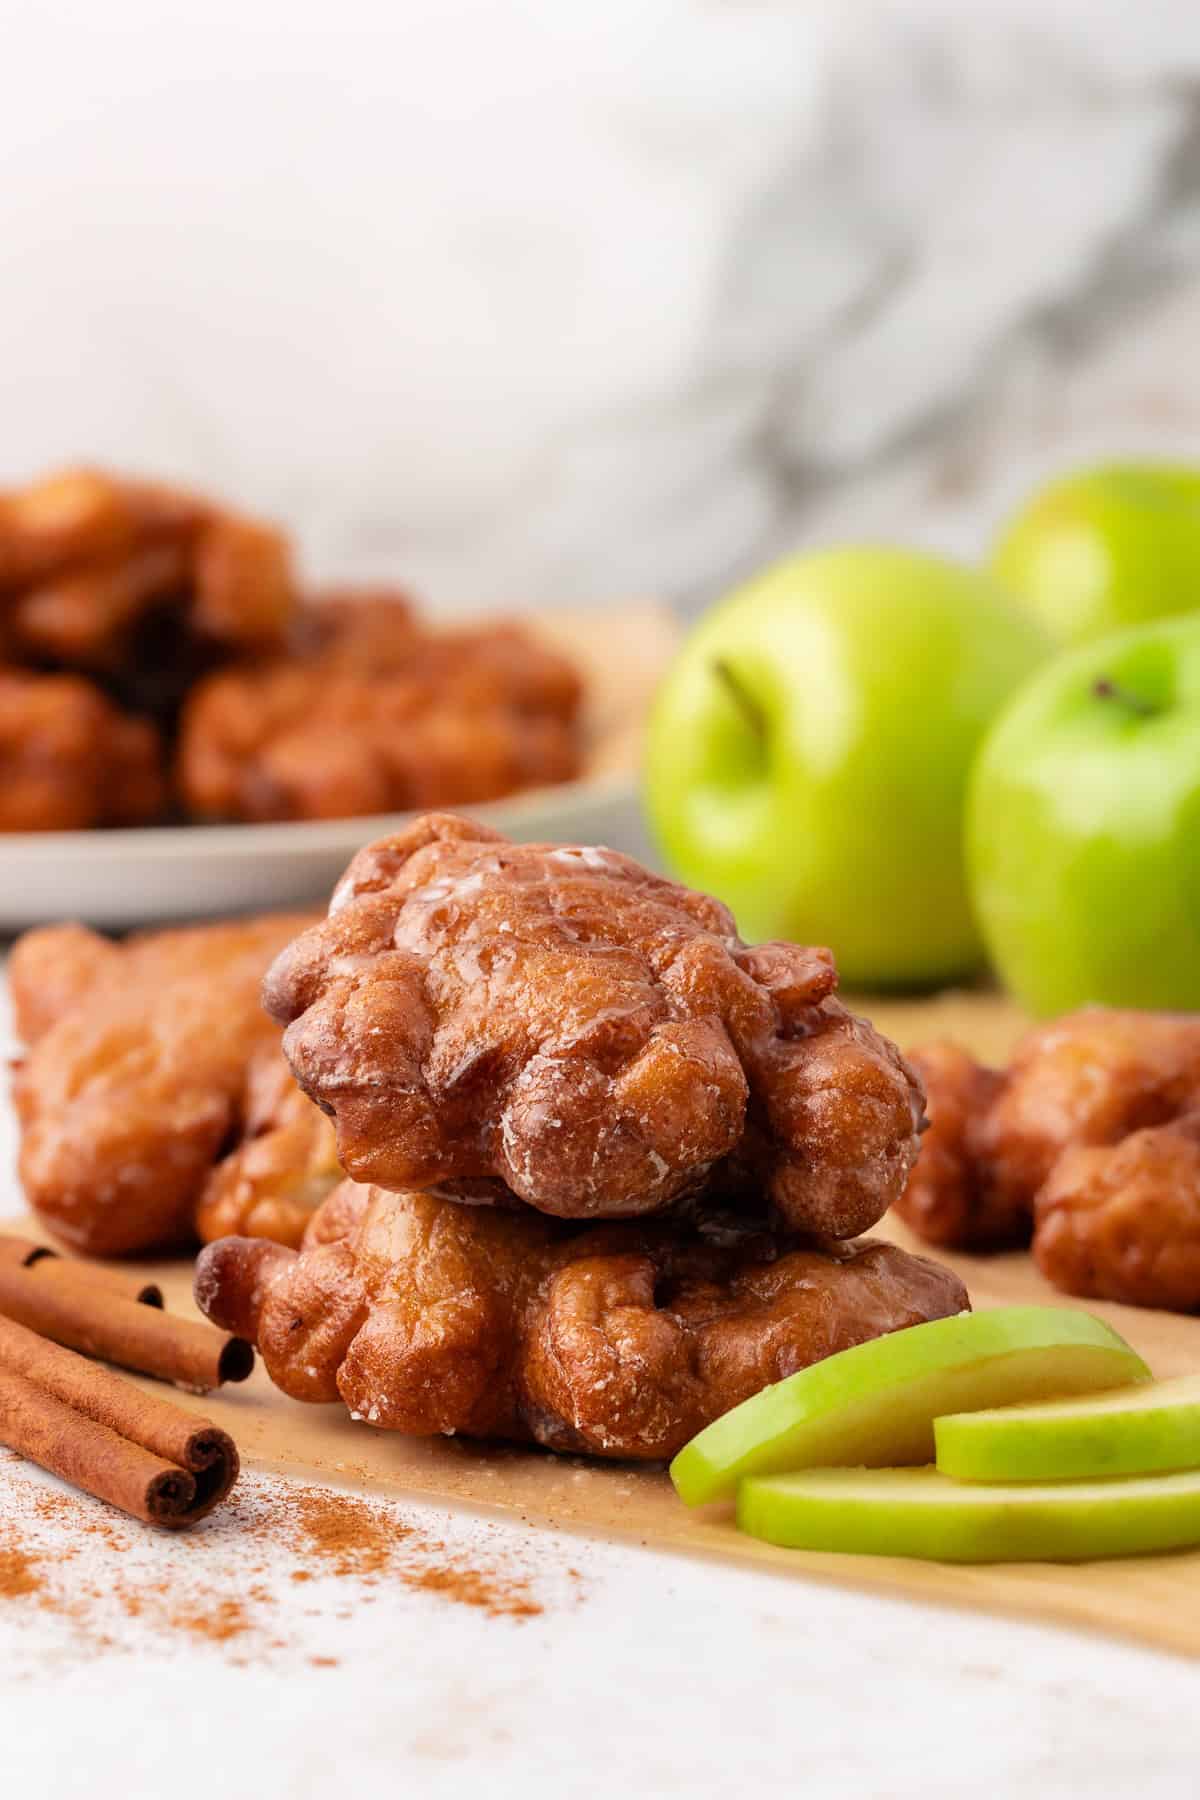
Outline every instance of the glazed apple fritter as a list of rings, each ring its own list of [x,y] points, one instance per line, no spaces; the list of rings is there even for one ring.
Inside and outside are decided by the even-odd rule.
[[[183,713],[177,775],[185,805],[199,818],[257,821],[354,816],[448,804],[485,803],[525,787],[568,780],[580,771],[580,679],[570,664],[515,624],[440,631],[419,627],[403,602],[379,595],[329,602],[317,609],[307,654],[225,670],[198,684]]]
[[[935,1045],[912,1056],[927,1085],[931,1127],[898,1211],[921,1236],[938,1245],[983,1249],[1030,1241],[1045,1276],[1066,1292],[1184,1310],[1200,1309],[1200,1017],[1092,1008],[1070,1015],[1025,1036],[1005,1072],[984,1069],[954,1045]]]
[[[784,944],[744,945],[726,908],[607,850],[517,845],[460,817],[432,815],[358,853],[335,893],[328,918],[285,949],[266,977],[264,1003],[288,1028],[284,1046],[299,1083],[336,1120],[341,1163],[354,1178],[399,1190],[432,1189],[461,1200],[527,1204],[560,1217],[611,1218],[659,1211],[706,1188],[768,1196],[789,1228],[849,1238],[870,1227],[901,1193],[915,1158],[924,1099],[920,1083],[891,1044],[834,999],[835,969],[829,952]]]
[[[198,1214],[211,1230],[274,1230],[284,1241],[298,1242],[311,1210],[339,1178],[329,1125],[292,1085],[279,1048],[279,1030],[261,1011],[257,990],[270,958],[310,920],[307,915],[283,915],[141,935],[119,944],[73,924],[28,932],[14,948],[9,970],[18,1032],[29,1047],[15,1074],[14,1094],[21,1127],[20,1172],[30,1202],[54,1233],[82,1252],[113,1256],[180,1244],[196,1236]]]
[[[122,711],[88,680],[72,675],[48,675],[0,666],[0,831],[20,832],[66,830],[148,823],[163,814],[167,798],[162,741],[154,724]]]
[[[951,1272],[885,1243],[779,1238],[714,1212],[690,1219],[578,1225],[539,1216],[467,1207],[428,1194],[396,1193],[345,1182],[315,1215],[301,1254],[247,1237],[222,1240],[203,1251],[196,1270],[196,1301],[214,1322],[256,1341],[275,1384],[300,1401],[343,1400],[357,1418],[409,1435],[456,1434],[534,1442],[556,1450],[635,1459],[669,1458],[702,1427],[759,1389],[840,1350],[897,1329],[967,1309],[966,1290]]]

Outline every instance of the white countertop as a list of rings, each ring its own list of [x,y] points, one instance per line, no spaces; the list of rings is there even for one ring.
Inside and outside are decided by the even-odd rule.
[[[0,1600],[0,1722],[4,1795],[25,1800],[99,1800],[160,1791],[180,1800],[220,1793],[297,1800],[355,1789],[422,1795],[617,1795],[960,1796],[970,1794],[1194,1796],[1196,1665],[1099,1639],[982,1616],[939,1610],[406,1504],[386,1516],[438,1540],[443,1564],[499,1569],[543,1610],[526,1618],[497,1617],[407,1581],[323,1572],[300,1582],[286,1532],[271,1540],[282,1485],[248,1477],[240,1506],[179,1541],[101,1519],[103,1510],[55,1501],[58,1484],[0,1450],[0,1550],[20,1542],[35,1562],[40,1589]],[[246,1630],[186,1629],[179,1619],[213,1613],[213,1595],[227,1592],[245,1604]],[[8,1110],[0,1123],[0,1216],[18,1209]]]

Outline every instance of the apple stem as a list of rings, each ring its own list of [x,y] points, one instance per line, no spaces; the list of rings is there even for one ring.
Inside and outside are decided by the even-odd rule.
[[[722,658],[714,658],[711,665],[713,673],[722,684],[747,723],[761,742],[765,743],[767,738],[767,723],[765,715],[755,699],[750,695],[726,660]]]
[[[1099,699],[1115,701],[1134,714],[1146,718],[1155,716],[1157,709],[1139,696],[1105,676],[1094,681],[1092,688],[1093,696]]]

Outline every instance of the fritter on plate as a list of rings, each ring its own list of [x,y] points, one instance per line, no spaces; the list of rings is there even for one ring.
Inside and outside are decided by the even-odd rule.
[[[195,1236],[198,1206],[222,1229],[272,1229],[297,1242],[307,1213],[338,1179],[328,1124],[291,1086],[279,1049],[279,1032],[258,1005],[261,974],[273,955],[308,922],[307,915],[281,915],[142,935],[118,944],[74,924],[39,929],[18,940],[9,965],[17,1029],[29,1047],[14,1076],[14,1094],[22,1132],[18,1166],[29,1200],[49,1227],[75,1248],[95,1255],[119,1255],[184,1243]]]
[[[432,1188],[458,1199],[511,1204],[513,1196],[542,1211],[567,1217],[606,1218],[660,1211],[707,1187],[768,1197],[790,1228],[849,1238],[870,1227],[902,1192],[916,1155],[924,1098],[919,1081],[892,1045],[837,1002],[831,954],[781,943],[743,945],[727,909],[608,850],[515,844],[464,818],[434,814],[360,852],[334,894],[328,918],[282,952],[264,983],[265,1002],[287,1030],[284,1048],[301,1085],[337,1122],[340,1158],[349,1175],[395,1189]]]
[[[45,675],[0,665],[0,831],[21,832],[67,830],[148,823],[163,814],[167,797],[163,746],[155,725],[121,710],[87,679],[69,675]]]
[[[95,673],[124,701],[147,710],[169,710],[201,669],[229,655],[278,650],[287,641],[296,599],[287,541],[281,533],[186,492],[88,469],[65,471],[18,491],[0,494],[0,634],[13,661]]]
[[[256,821],[339,817],[495,800],[524,787],[564,781],[579,773],[580,678],[566,661],[515,624],[435,632],[417,625],[410,610],[392,598],[368,597],[324,604],[307,624],[310,648],[303,654],[226,670],[200,683],[184,709],[178,760],[178,783],[185,806],[198,818]]]
[[[1046,1277],[1068,1292],[1188,1310],[1200,1305],[1200,1016],[1091,1008],[1032,1031],[1019,1044],[1006,1071],[986,1070],[955,1046],[936,1045],[912,1054],[927,1086],[931,1127],[898,1212],[929,1242],[984,1250],[1033,1239],[1034,1254]]]
[[[888,1244],[776,1237],[721,1214],[581,1226],[539,1216],[467,1207],[426,1194],[388,1192],[347,1182],[321,1207],[299,1255],[263,1241],[234,1237],[209,1246],[196,1266],[196,1299],[210,1319],[257,1342],[275,1384],[300,1401],[343,1400],[358,1418],[411,1436],[446,1433],[534,1442],[556,1450],[630,1459],[670,1458],[697,1431],[759,1389],[827,1356],[873,1337],[967,1308],[967,1292],[951,1272]]]

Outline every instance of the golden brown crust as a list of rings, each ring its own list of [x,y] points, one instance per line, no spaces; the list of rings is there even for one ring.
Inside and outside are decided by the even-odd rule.
[[[1192,1278],[1200,1253],[1200,1210],[1194,1116],[1200,1111],[1200,1016],[1091,1008],[1059,1019],[1026,1035],[1003,1073],[983,1069],[961,1050],[940,1044],[913,1053],[927,1086],[931,1127],[898,1212],[930,1243],[985,1249],[1033,1238],[1034,1254],[1047,1277],[1068,1292],[1187,1309],[1200,1305],[1200,1288]]]
[[[700,1213],[694,1219],[577,1226],[537,1216],[464,1207],[428,1194],[392,1193],[347,1182],[317,1215],[301,1255],[236,1237],[210,1246],[197,1263],[196,1299],[211,1319],[256,1340],[273,1380],[295,1399],[344,1400],[356,1417],[412,1436],[451,1433],[534,1442],[558,1450],[634,1459],[669,1458],[700,1428],[759,1389],[819,1359],[883,1333],[966,1309],[967,1293],[953,1273],[889,1245],[776,1238],[723,1215]]]
[[[744,946],[726,909],[608,850],[516,845],[465,819],[434,814],[359,853],[334,894],[329,918],[286,949],[267,976],[264,1002],[288,1029],[284,1045],[299,1083],[337,1122],[341,1162],[352,1176],[397,1189],[426,1188],[481,1203],[516,1197],[545,1212],[582,1219],[658,1212],[708,1185],[766,1193],[791,1227],[850,1237],[871,1226],[902,1190],[916,1153],[923,1090],[896,1050],[831,996],[837,978],[829,952],[781,944]]]
[[[162,741],[153,723],[120,711],[89,681],[72,675],[44,675],[0,666],[0,831],[69,830],[148,823],[164,813],[167,795]]]
[[[182,719],[177,778],[185,804],[198,818],[266,820],[340,817],[494,800],[523,787],[565,781],[579,773],[580,679],[568,663],[515,624],[437,632],[417,627],[408,605],[376,595],[354,603],[346,596],[319,609],[306,654],[224,671],[201,683],[190,697]]]
[[[22,1130],[19,1165],[28,1198],[51,1229],[76,1248],[96,1255],[118,1255],[183,1242],[194,1236],[194,1210],[215,1163],[241,1141],[249,1073],[265,1057],[278,1057],[278,1031],[261,1011],[257,994],[263,970],[274,953],[307,922],[305,915],[283,915],[144,935],[119,946],[73,925],[29,933],[14,950],[12,977],[18,1017],[30,1034],[30,1049],[15,1073],[14,1095]]]

